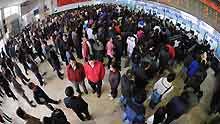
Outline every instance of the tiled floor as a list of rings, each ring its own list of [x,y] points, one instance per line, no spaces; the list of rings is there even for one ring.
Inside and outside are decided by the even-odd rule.
[[[109,92],[108,75],[108,71],[105,77],[104,84],[102,89],[103,91],[101,98],[97,98],[95,94],[91,94],[91,89],[89,95],[84,95],[83,98],[87,101],[89,105],[89,109],[94,119],[94,120],[86,122],[81,122],[76,116],[73,111],[66,108],[63,103],[62,103],[54,107],[60,108],[64,111],[67,116],[68,120],[73,124],[122,124],[120,117],[121,117],[121,112],[118,101],[118,98],[113,101],[109,99],[107,95]],[[208,117],[205,112],[208,108],[212,92],[213,84],[213,75],[211,70],[209,70],[207,79],[205,81],[202,85],[202,89],[204,90],[204,95],[199,105],[195,107],[188,113],[184,115],[178,120],[177,119],[178,124],[204,124],[204,122]],[[3,111],[9,114],[13,119],[13,124],[22,124],[24,123],[21,119],[16,116],[15,111],[18,106],[22,107],[26,111],[34,116],[42,119],[45,116],[49,116],[51,111],[44,106],[39,105],[35,108],[31,108],[22,98],[16,94],[20,100],[17,102],[15,102],[11,99],[5,98],[4,103],[2,107]],[[39,65],[41,72],[47,72],[47,75],[45,77],[47,84],[43,89],[47,92],[49,96],[55,99],[64,99],[64,90],[66,86],[73,85],[65,79],[61,80],[57,78],[56,74],[48,64],[49,63],[45,62]],[[29,98],[33,99],[31,91],[26,87],[28,86],[23,86]],[[31,77],[31,81],[35,82],[35,83],[39,84],[36,79],[30,71],[28,76]],[[181,85],[182,80],[179,78],[177,81],[176,85],[178,85],[176,90],[179,91],[178,87],[182,87]],[[150,110],[147,107],[147,116],[150,116],[154,110]],[[122,74],[125,70],[124,68]],[[90,89],[88,85],[86,86]]]

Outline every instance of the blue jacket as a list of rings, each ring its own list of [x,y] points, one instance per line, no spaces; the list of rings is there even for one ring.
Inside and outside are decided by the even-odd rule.
[[[198,70],[200,66],[200,64],[195,60],[194,59],[190,65],[189,64],[188,71],[188,76],[191,78]]]
[[[132,99],[128,101],[124,111],[125,116],[126,115],[124,119],[124,120],[128,120],[128,121],[132,123],[130,124],[144,124],[145,120],[145,108],[143,104],[139,104],[136,102],[135,101],[133,97]]]

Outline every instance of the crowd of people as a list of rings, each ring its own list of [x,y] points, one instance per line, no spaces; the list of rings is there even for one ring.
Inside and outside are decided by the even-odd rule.
[[[1,51],[0,94],[3,98],[5,93],[8,98],[12,98],[16,102],[18,99],[14,91],[25,99],[31,107],[36,107],[36,105],[44,105],[52,111],[51,117],[44,117],[43,121],[26,113],[21,107],[16,110],[17,115],[29,124],[69,124],[65,114],[61,109],[54,108],[51,104],[60,104],[62,100],[54,100],[48,96],[43,86],[46,86],[45,74],[39,70],[36,58],[39,58],[41,62],[47,62],[53,69],[59,79],[64,80],[64,75],[61,70],[65,66],[67,79],[72,83],[74,87],[68,87],[64,90],[66,96],[63,101],[66,107],[74,111],[81,121],[85,121],[93,118],[88,109],[89,104],[83,99],[83,94],[89,94],[86,85],[87,82],[91,87],[92,93],[96,93],[99,99],[102,94],[102,85],[107,69],[109,70],[108,81],[111,90],[109,96],[112,101],[119,96],[123,113],[122,120],[124,124],[143,124],[147,123],[158,124],[169,124],[184,114],[191,110],[191,108],[198,104],[204,92],[199,88],[207,76],[207,69],[211,67],[214,70],[216,79],[211,102],[209,114],[220,112],[219,88],[220,74],[219,61],[214,57],[214,52],[206,40],[199,44],[197,35],[192,31],[187,31],[181,27],[181,24],[174,24],[170,19],[162,19],[153,12],[145,13],[143,9],[137,12],[125,6],[104,4],[96,5],[86,6],[54,14],[37,21],[27,26],[16,36],[10,37],[5,45],[5,50]],[[174,82],[178,75],[184,80],[184,86],[181,90],[181,95],[172,97],[165,106],[158,106],[174,89]],[[149,108],[156,109],[151,123],[146,117],[146,106],[144,106],[144,101],[149,101]],[[27,97],[23,88],[26,84],[33,93],[33,98],[37,103]],[[12,118],[2,111],[0,118],[2,123],[6,121],[12,122]],[[31,72],[35,75],[39,82],[30,82],[30,77],[28,76]],[[157,79],[152,89],[146,89],[150,81]],[[176,73],[176,67],[181,65],[182,69],[180,73]],[[118,93],[118,88],[121,84],[121,93]],[[122,59],[126,57],[124,66]],[[79,59],[83,59],[84,63],[80,63]],[[127,70],[124,75],[121,70]],[[21,65],[24,69],[25,73],[21,70]],[[11,90],[11,83],[15,90]],[[81,85],[83,92],[79,89]],[[192,103],[192,99],[197,99]],[[78,95],[74,94],[76,90]]]

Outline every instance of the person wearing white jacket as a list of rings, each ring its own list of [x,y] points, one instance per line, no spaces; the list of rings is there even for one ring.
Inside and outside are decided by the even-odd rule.
[[[174,82],[176,75],[175,73],[171,73],[166,77],[162,77],[154,84],[153,91],[157,93],[159,96],[160,94],[160,100],[157,100],[159,101],[155,103],[154,100],[155,102],[155,98],[152,98],[156,95],[151,96],[150,105],[151,108],[153,108],[162,100],[174,89],[174,87],[172,83],[173,80]]]
[[[130,58],[132,55],[134,48],[136,45],[136,41],[137,37],[134,35],[130,36],[127,38],[126,44],[127,42],[127,47],[128,57]]]

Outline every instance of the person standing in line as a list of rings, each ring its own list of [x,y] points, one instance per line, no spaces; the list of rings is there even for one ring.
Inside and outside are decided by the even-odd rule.
[[[151,99],[149,105],[153,110],[157,104],[159,104],[160,101],[161,103],[161,99],[162,100],[167,97],[167,96],[174,88],[173,84],[172,83],[175,79],[176,75],[175,73],[171,73],[166,77],[161,77],[154,85],[153,89],[153,93],[151,97]],[[158,97],[159,95],[159,99]]]
[[[8,68],[3,67],[0,69],[2,69],[5,79],[6,79],[11,83],[12,83],[16,92],[26,100],[28,104],[32,107],[36,107],[36,106],[33,102],[32,100],[29,100],[25,93],[25,91],[22,87],[20,83],[18,83],[18,82],[15,77],[14,77],[12,73]]]
[[[27,63],[26,58],[28,56],[26,56],[24,51],[23,48],[19,48],[18,55],[17,54],[19,62],[23,65],[26,75],[28,75],[28,70],[30,70],[30,69]]]
[[[90,45],[89,41],[84,37],[82,39],[81,45],[82,43],[82,55],[85,62],[89,61],[88,60],[88,56],[91,54],[89,49],[91,48],[89,47]]]
[[[29,66],[29,67],[36,77],[40,83],[41,87],[42,86],[45,84],[46,84],[44,80],[42,75],[40,74],[38,66],[37,67],[36,63],[34,63],[31,59],[27,59],[27,63]]]
[[[15,100],[19,100],[17,98],[12,91],[10,87],[9,83],[5,77],[4,76],[2,72],[0,72],[0,85],[4,91],[5,93],[8,97],[11,97]]]
[[[1,124],[5,124],[7,120],[8,123],[12,123],[12,118],[10,117],[5,113],[4,113],[2,109],[0,109],[0,120]]]
[[[52,48],[53,50],[53,45],[49,46],[51,45],[48,45],[46,41],[43,41],[43,46],[42,47],[44,56],[45,56],[48,62],[54,70],[53,64],[52,61],[52,59],[50,57],[49,53]]]
[[[103,63],[99,62],[101,61],[94,60],[93,56],[89,56],[88,61],[88,62],[84,64],[84,67],[85,73],[89,83],[93,90],[93,93],[97,92],[97,97],[100,98],[101,94],[102,80],[104,79],[105,73],[105,69]]]
[[[83,99],[81,96],[82,95],[76,96],[74,96],[74,91],[72,87],[70,86],[65,89],[65,93],[67,97],[65,98],[64,99],[64,103],[66,107],[72,109],[80,119],[81,121],[85,121],[86,119],[89,120],[91,119],[91,117],[88,110],[88,105]]]
[[[49,57],[52,63],[52,65],[54,69],[57,73],[57,76],[62,80],[63,80],[63,76],[65,75],[60,72],[61,68],[61,64],[58,56],[55,50],[54,49],[50,49],[49,53]]]
[[[11,60],[13,59],[7,58],[6,61],[6,63],[11,72],[12,72],[13,76],[16,76],[14,70],[13,71],[14,65],[13,63],[15,63]]]
[[[29,90],[30,88],[33,92],[33,96],[35,100],[38,104],[47,106],[52,112],[54,109],[54,108],[50,103],[54,104],[58,104],[62,101],[60,100],[56,101],[56,100],[51,99],[39,86],[34,84],[33,82],[32,82],[28,84]]]
[[[15,63],[13,63],[14,65],[14,70],[16,74],[20,79],[24,85],[27,85],[27,81],[28,82],[31,80],[27,78],[22,72],[19,66]]]
[[[120,81],[121,76],[119,70],[117,66],[118,65],[114,63],[110,65],[109,81],[110,82],[111,92],[109,95],[111,98],[110,99],[112,100],[117,97],[118,92],[118,88]]]
[[[106,45],[106,48],[108,60],[108,70],[110,67],[111,62],[112,64],[113,54],[113,49],[114,47],[112,38],[110,38]]]
[[[81,85],[86,95],[87,93],[88,95],[88,91],[85,84],[85,73],[83,65],[81,63],[77,62],[74,56],[71,56],[70,58],[70,62],[68,66],[67,64],[66,72],[68,80],[72,82],[74,85],[76,90],[79,94],[83,94],[82,93],[80,89],[79,85]]]

